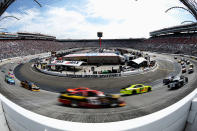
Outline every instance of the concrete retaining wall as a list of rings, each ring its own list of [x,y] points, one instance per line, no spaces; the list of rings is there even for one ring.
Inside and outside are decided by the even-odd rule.
[[[1,102],[1,99],[0,102],[0,130],[3,131],[9,131],[9,129],[5,118],[4,113]]]
[[[197,98],[196,98],[192,100],[192,104],[189,114],[187,121],[186,130],[184,131],[196,131],[197,129]]]

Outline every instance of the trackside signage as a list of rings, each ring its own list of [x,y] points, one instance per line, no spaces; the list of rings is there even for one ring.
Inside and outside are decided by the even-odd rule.
[[[50,63],[54,65],[58,65],[71,66],[82,66],[80,65],[84,62],[82,61],[67,61],[59,60],[55,60]]]

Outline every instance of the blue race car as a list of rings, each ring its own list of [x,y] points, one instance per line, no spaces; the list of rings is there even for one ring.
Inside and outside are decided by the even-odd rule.
[[[14,78],[8,75],[5,75],[5,82],[9,83],[7,84],[15,85],[15,81]]]

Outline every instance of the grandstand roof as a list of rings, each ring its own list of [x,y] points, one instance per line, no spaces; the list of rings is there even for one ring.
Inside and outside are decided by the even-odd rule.
[[[164,28],[156,31],[150,32],[150,36],[157,36],[164,35],[172,33],[178,33],[192,31],[197,31],[197,23],[191,23],[193,24],[188,24],[176,26],[171,27],[167,28]]]
[[[18,32],[16,33],[20,36],[31,36],[44,37],[51,37],[55,39],[57,38],[55,36],[47,35],[39,33],[35,33],[23,32]]]
[[[71,54],[64,56],[67,57],[76,57],[89,56],[119,56],[117,54],[113,53],[82,53],[84,54],[80,53],[82,54]]]
[[[4,12],[4,11],[16,0],[0,0],[0,17]]]

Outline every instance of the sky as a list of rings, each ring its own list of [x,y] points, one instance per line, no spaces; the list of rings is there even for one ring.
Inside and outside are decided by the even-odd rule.
[[[149,38],[149,32],[173,26],[180,25],[182,21],[190,20],[195,21],[191,14],[181,9],[175,9],[171,10],[167,13],[164,12],[169,8],[175,6],[185,6],[178,0],[37,0],[42,4],[42,8],[32,0],[16,0],[4,13],[0,18],[11,15],[16,17],[21,20],[17,20],[12,18],[4,19],[0,21],[0,28],[6,28],[6,31],[14,33],[17,32],[28,32],[39,33],[56,36],[59,39],[97,39],[97,32],[103,32],[103,39],[135,38]]]

